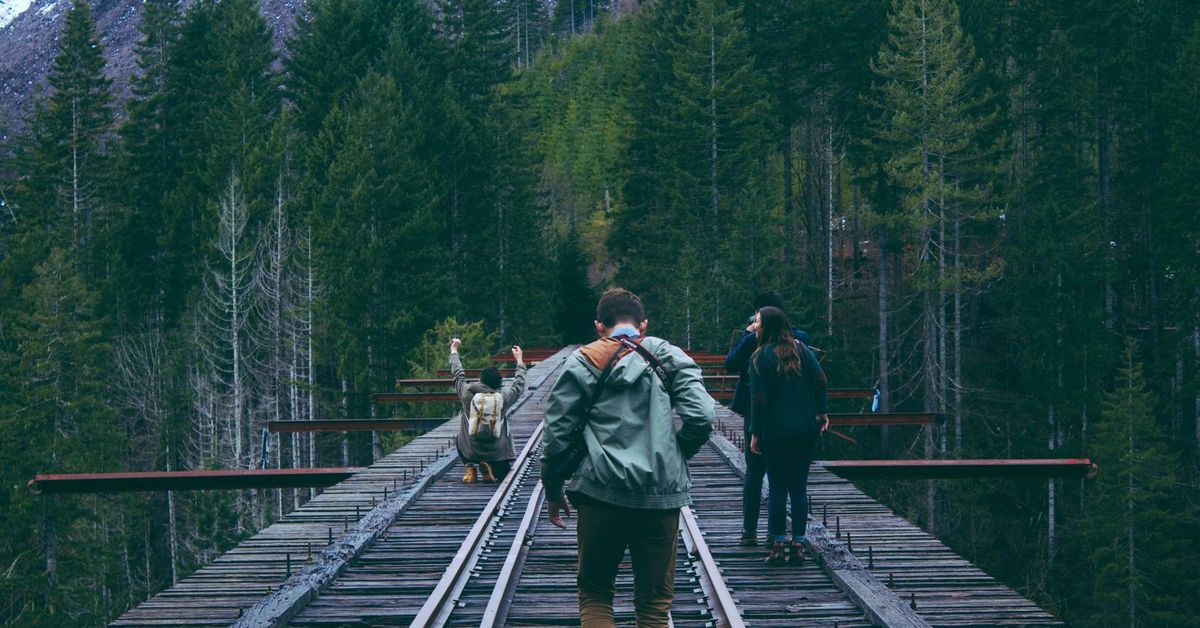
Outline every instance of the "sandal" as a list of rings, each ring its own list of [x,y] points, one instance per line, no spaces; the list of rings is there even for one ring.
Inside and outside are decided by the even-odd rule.
[[[765,561],[769,566],[781,566],[785,564],[787,560],[787,545],[783,542],[775,542]]]
[[[787,559],[787,565],[794,567],[798,567],[802,566],[806,558],[806,554],[802,542],[793,542],[790,547]]]

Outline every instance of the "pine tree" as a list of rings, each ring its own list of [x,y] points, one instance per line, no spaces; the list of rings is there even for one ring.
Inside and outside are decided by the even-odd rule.
[[[597,297],[588,278],[588,264],[584,251],[580,248],[579,237],[575,229],[571,229],[564,241],[560,244],[557,264],[559,271],[558,278],[555,329],[561,334],[563,344],[586,343],[594,338],[593,317],[590,313]]]
[[[768,102],[765,86],[757,76],[738,7],[719,0],[658,4],[646,24],[645,58],[639,69],[638,88],[648,90],[633,105],[640,126],[635,133],[639,140],[632,147],[633,173],[624,195],[630,208],[616,218],[611,244],[625,256],[632,273],[618,274],[622,282],[642,294],[670,335],[690,333],[709,340],[724,336],[732,304],[740,314],[748,295],[740,293],[733,299],[726,294],[745,273],[744,240],[735,235],[748,226],[761,227],[761,217],[748,211],[744,193],[767,145],[764,125]],[[691,273],[688,306],[667,308],[667,292],[678,290],[649,280],[648,267],[659,273]],[[703,269],[674,263],[684,249],[696,260],[706,260]],[[659,234],[653,247],[640,242],[646,233]],[[667,50],[667,55],[657,55],[654,50]],[[642,282],[630,280],[641,275]]]
[[[947,349],[947,291],[959,292],[957,277],[962,273],[946,263],[958,265],[952,234],[963,219],[969,219],[979,211],[986,189],[981,189],[974,171],[984,155],[986,131],[994,116],[984,110],[987,97],[976,83],[981,67],[969,38],[962,32],[957,7],[952,0],[894,0],[889,18],[889,36],[872,67],[881,82],[877,87],[877,116],[873,143],[884,156],[884,169],[890,184],[898,191],[906,234],[901,237],[918,249],[916,291],[921,303],[922,395],[927,412],[946,412],[952,378]],[[933,433],[927,433],[926,455],[933,455]],[[957,442],[961,442],[961,422],[956,422]],[[932,492],[929,507],[932,517]]]
[[[508,79],[512,70],[515,53],[510,40],[514,38],[495,4],[489,0],[440,0],[441,32],[448,42],[451,53],[451,80],[459,94],[465,107],[475,116],[483,116],[495,97],[495,88]]]
[[[167,278],[158,264],[165,244],[164,203],[174,165],[172,130],[167,128],[167,85],[170,49],[176,39],[178,16],[177,9],[171,0],[156,0],[146,3],[139,30],[141,38],[135,47],[138,71],[131,80],[132,97],[127,106],[128,119],[120,128],[123,150],[121,169],[129,184],[122,187],[122,214],[117,229],[115,283],[118,287],[121,316],[134,324],[161,316]]]
[[[319,317],[327,323],[321,350],[332,361],[340,380],[355,390],[369,390],[395,376],[403,356],[417,338],[453,300],[445,274],[449,264],[446,243],[438,241],[437,211],[446,187],[415,149],[422,145],[422,124],[413,113],[422,93],[400,87],[393,78],[369,71],[345,103],[332,112],[319,139],[320,160],[330,165],[312,209],[314,254],[321,284],[328,287],[321,300]],[[365,398],[356,397],[348,410],[366,412]]]
[[[77,254],[85,273],[92,266],[93,237],[103,226],[108,166],[107,138],[113,122],[110,81],[104,75],[105,60],[89,5],[85,0],[73,0],[70,10],[66,13],[59,51],[53,62],[48,79],[51,93],[47,101],[36,108],[31,125],[31,140],[23,160],[26,176],[16,198],[20,211],[29,213],[24,222],[25,228],[43,227],[53,236],[53,242]]]
[[[298,111],[296,121],[297,128],[310,138],[317,134],[325,117],[334,106],[340,103],[357,82],[379,59],[387,47],[390,33],[399,25],[396,21],[397,14],[417,9],[424,11],[412,0],[397,2],[382,0],[307,0],[305,13],[297,21],[294,32],[287,41],[288,54],[283,63],[287,70],[286,93]]]
[[[20,486],[36,473],[121,470],[125,446],[113,413],[106,401],[108,346],[103,337],[96,295],[86,286],[73,255],[56,245],[36,267],[33,280],[22,289],[21,305],[11,331],[16,350],[4,357],[0,405],[8,408],[3,417],[5,440],[3,472],[7,486]],[[86,591],[86,583],[109,567],[105,560],[88,553],[102,548],[94,539],[74,539],[73,528],[100,515],[84,504],[57,502],[41,503],[20,489],[9,494],[14,504],[4,509],[4,529],[26,534],[18,542],[36,549],[42,560],[18,563],[22,585],[11,590],[46,625],[60,624],[73,614],[96,612],[95,607],[71,599]],[[106,611],[101,610],[92,620],[102,622]]]
[[[1136,346],[1131,340],[1125,343],[1114,387],[1105,394],[1101,416],[1096,420],[1089,452],[1101,471],[1086,492],[1082,519],[1076,540],[1089,562],[1091,578],[1085,580],[1091,602],[1084,620],[1091,626],[1184,625],[1193,620],[1187,614],[1185,601],[1197,580],[1185,557],[1195,550],[1195,541],[1183,531],[1189,524],[1175,500],[1179,456],[1170,450],[1161,425],[1156,421],[1153,411],[1159,401],[1148,391],[1143,367],[1138,360]]]
[[[1200,452],[1200,261],[1200,230],[1195,223],[1196,203],[1200,196],[1200,180],[1194,174],[1200,171],[1200,116],[1191,104],[1200,96],[1200,20],[1197,20],[1158,97],[1157,110],[1165,151],[1158,189],[1161,208],[1156,214],[1162,218],[1157,230],[1164,260],[1166,289],[1177,313],[1182,344],[1190,349],[1190,372],[1187,377],[1190,399],[1185,400],[1184,416],[1192,416],[1195,451]]]

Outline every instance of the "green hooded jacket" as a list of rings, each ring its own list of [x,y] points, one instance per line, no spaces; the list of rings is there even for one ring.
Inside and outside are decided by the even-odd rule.
[[[671,392],[640,355],[621,347],[617,340],[605,337],[574,352],[568,359],[549,396],[545,413],[544,456],[554,456],[567,448],[577,424],[587,421],[583,433],[589,452],[576,471],[566,492],[576,493],[617,506],[641,509],[674,509],[691,504],[688,460],[708,441],[714,415],[714,400],[705,389],[700,368],[682,350],[659,338],[643,337],[640,343],[663,362],[671,383]],[[624,354],[614,367],[589,417],[585,416],[592,392],[608,359],[619,349]],[[543,478],[548,499],[561,499],[563,478],[548,477],[544,467]],[[672,411],[678,414],[683,424],[677,432]]]

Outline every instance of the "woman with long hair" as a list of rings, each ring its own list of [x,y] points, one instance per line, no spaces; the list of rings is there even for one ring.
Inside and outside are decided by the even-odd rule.
[[[750,418],[751,452],[765,456],[769,485],[768,508],[768,533],[773,545],[766,561],[772,565],[803,563],[807,510],[807,482],[810,464],[815,452],[819,434],[828,428],[826,378],[815,356],[807,346],[795,338],[785,313],[780,308],[764,307],[756,315],[758,347],[752,358],[749,371],[752,401]],[[786,533],[789,497],[791,502],[792,535],[790,545]]]

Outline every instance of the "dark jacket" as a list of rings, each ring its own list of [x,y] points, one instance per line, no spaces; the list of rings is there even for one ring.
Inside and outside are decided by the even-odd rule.
[[[503,396],[503,412],[507,415],[508,411],[524,390],[525,384],[526,369],[524,365],[518,366],[512,382],[498,391],[480,382],[468,382],[458,353],[451,353],[449,359],[454,387],[461,401],[460,426],[456,439],[456,444],[463,459],[470,462],[495,462],[513,460],[516,456],[507,421],[503,421],[497,439],[489,443],[479,443],[468,435],[469,414],[471,402],[477,393],[488,393],[501,392]]]
[[[759,437],[765,451],[777,444],[789,444],[814,435],[817,429],[816,416],[827,412],[828,397],[826,379],[814,354],[805,345],[801,345],[802,372],[798,376],[779,372],[773,344],[769,344],[753,357],[749,373],[751,395],[750,432]]]
[[[755,334],[750,332],[743,332],[742,336],[734,345],[727,356],[725,363],[726,374],[741,376],[736,386],[731,408],[735,412],[748,419],[750,411],[750,400],[749,383],[747,372],[751,357],[757,347],[757,339]],[[805,332],[793,326],[793,335],[807,346],[809,342],[809,336]],[[744,424],[748,430],[749,421],[745,420]]]

